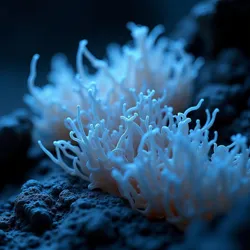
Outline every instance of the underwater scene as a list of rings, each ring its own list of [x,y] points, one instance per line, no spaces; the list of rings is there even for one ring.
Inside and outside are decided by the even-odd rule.
[[[244,0],[143,0],[111,1],[85,0],[65,1],[11,0],[0,3],[0,78],[1,82],[0,101],[0,163],[1,167],[0,184],[0,250],[78,250],[190,250],[250,250],[250,0]]]

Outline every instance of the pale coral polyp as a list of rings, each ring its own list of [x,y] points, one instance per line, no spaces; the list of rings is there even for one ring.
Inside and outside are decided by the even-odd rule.
[[[149,89],[155,89],[155,98],[163,98],[163,103],[171,106],[177,111],[181,111],[188,107],[191,101],[193,88],[193,83],[203,62],[200,58],[196,60],[184,51],[184,44],[180,41],[171,41],[165,37],[158,37],[164,32],[164,28],[160,25],[155,27],[150,33],[147,27],[129,23],[128,28],[130,29],[133,40],[133,45],[126,45],[122,47],[115,45],[109,47],[107,60],[98,60],[91,54],[87,48],[87,41],[83,40],[80,42],[76,61],[77,75],[68,63],[65,57],[61,55],[54,58],[48,84],[41,88],[35,87],[34,82],[36,75],[36,67],[38,56],[34,56],[31,67],[31,76],[29,83],[30,95],[25,96],[25,101],[30,107],[36,115],[34,119],[35,128],[33,137],[35,141],[40,138],[46,146],[52,148],[52,144],[53,140],[64,139],[68,139],[68,130],[64,127],[63,122],[68,116],[73,117],[77,105],[81,106],[82,110],[86,111],[91,108],[88,102],[89,97],[88,90],[94,83],[98,91],[98,99],[105,101],[105,108],[112,110],[115,114],[112,119],[119,123],[123,103],[127,103],[127,107],[131,107],[136,104],[136,96],[141,92],[145,93]],[[86,57],[97,71],[95,74],[88,74],[85,67],[82,63],[82,56]],[[85,127],[89,126],[88,120],[85,116]]]
[[[132,33],[133,45],[109,47],[107,60],[96,59],[88,49],[86,39],[80,42],[77,57],[77,76],[67,63],[64,57],[57,57],[54,62],[50,79],[52,83],[42,88],[35,87],[37,55],[33,58],[29,80],[29,87],[31,94],[25,99],[37,115],[34,119],[34,139],[40,138],[39,145],[48,156],[68,173],[88,181],[90,189],[100,188],[104,191],[124,197],[130,202],[131,207],[151,218],[163,218],[183,229],[196,215],[211,219],[217,213],[225,211],[241,195],[248,195],[250,186],[249,175],[250,160],[246,140],[243,136],[237,135],[232,138],[233,142],[230,146],[216,145],[217,132],[212,140],[209,136],[209,130],[215,121],[218,110],[214,110],[212,114],[207,110],[207,121],[202,127],[198,119],[194,128],[190,128],[191,118],[188,117],[189,113],[199,109],[203,100],[193,107],[188,107],[191,101],[194,81],[202,64],[202,59],[195,59],[185,52],[183,43],[179,41],[171,41],[161,36],[164,27],[158,26],[149,33],[148,27],[127,24]],[[92,75],[87,74],[81,62],[84,55],[98,72]],[[56,154],[50,152],[52,140]]]

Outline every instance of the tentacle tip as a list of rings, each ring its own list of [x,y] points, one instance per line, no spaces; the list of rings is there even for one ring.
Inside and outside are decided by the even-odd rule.
[[[34,60],[38,60],[40,57],[40,55],[38,54],[34,54],[33,57]]]
[[[128,30],[132,31],[136,26],[136,24],[134,22],[130,21],[128,22],[127,22],[126,26]]]
[[[67,122],[71,122],[73,120],[69,117],[68,117],[64,120]]]
[[[199,104],[202,104],[204,102],[204,98],[201,98],[199,102]]]
[[[83,48],[87,46],[88,42],[86,39],[84,39],[80,41],[79,44],[80,48]]]

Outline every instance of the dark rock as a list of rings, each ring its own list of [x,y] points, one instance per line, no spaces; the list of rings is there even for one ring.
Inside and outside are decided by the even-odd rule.
[[[229,83],[240,83],[245,81],[249,74],[250,68],[249,58],[243,55],[243,54],[239,49],[235,49],[233,48],[231,49],[223,49],[219,54],[217,60],[217,65],[215,73],[218,82]]]
[[[248,140],[248,145],[250,142],[250,109],[247,109],[242,112],[239,117],[238,117],[227,127],[226,127],[222,133],[223,138],[224,137],[232,135],[239,133],[245,136]]]
[[[250,217],[249,213],[250,203],[250,199],[246,197],[245,199],[240,200],[232,207],[228,213],[215,218],[211,221],[195,221],[188,227],[185,238],[185,242],[183,244],[174,246],[169,249],[173,250],[196,249],[202,250],[215,249],[244,250],[249,249],[250,245],[249,233],[250,231]]]
[[[205,101],[200,109],[190,114],[193,122],[197,119],[201,120],[201,124],[205,124],[206,118],[205,109],[209,109],[211,113],[217,107],[220,111],[217,115],[216,121],[211,130],[217,130],[219,134],[218,142],[225,144],[231,143],[230,137],[234,134],[239,133],[243,133],[250,139],[247,127],[248,119],[245,114],[247,113],[250,107],[249,97],[250,95],[250,59],[243,55],[239,49],[230,48],[232,49],[225,49],[220,52],[215,59],[206,61],[199,74],[198,78],[196,79],[193,105],[196,105],[202,97]]]
[[[10,184],[11,183],[21,182],[23,177],[29,168],[30,164],[27,158],[27,153],[29,148],[31,144],[31,136],[32,124],[29,117],[28,113],[24,110],[19,110],[9,115],[2,117],[0,120],[0,142],[1,140],[0,149],[0,160],[1,168],[4,174],[1,174],[0,179],[0,188],[2,188],[6,183]]]
[[[29,238],[28,236],[27,243],[28,247],[32,248],[33,249],[37,248],[37,246],[38,248],[40,244],[40,240],[39,237],[35,236],[30,236]]]
[[[88,209],[96,207],[96,205],[92,203],[89,199],[84,198],[80,198],[82,199],[79,199],[71,205],[71,210],[73,210],[77,208],[84,209]]]
[[[196,89],[199,89],[206,85],[210,85],[216,83],[220,83],[225,85],[236,84],[240,84],[245,85],[244,82],[249,78],[250,66],[250,59],[243,56],[241,52],[237,49],[232,48],[224,50],[220,53],[216,59],[212,60],[207,60],[203,66],[200,70],[198,77],[196,81]]]
[[[36,180],[31,179],[29,180],[22,185],[21,190],[23,192],[28,191],[33,188],[33,190],[37,190],[37,192],[40,192],[41,191],[43,187],[41,183],[40,182]]]
[[[250,33],[249,29],[250,23],[250,2],[246,0],[207,0],[200,2],[195,6],[194,6],[187,17],[183,18],[172,33],[171,37],[177,39],[181,38],[185,40],[187,44],[187,50],[196,56],[203,56],[207,58],[215,58],[224,48],[236,48],[243,52],[246,55],[250,56]]]
[[[193,120],[200,119],[203,125],[206,120],[206,116],[205,109],[212,111],[217,108],[221,111],[217,115],[215,124],[214,124],[213,128],[220,131],[220,130],[224,129],[227,125],[232,123],[239,115],[239,111],[245,108],[246,104],[244,97],[244,92],[240,85],[234,85],[230,86],[222,84],[210,84],[212,85],[207,85],[200,90],[196,97],[195,102],[196,104],[202,98],[205,100],[201,108],[195,112],[191,114]],[[240,102],[237,100],[243,100]]]
[[[4,245],[5,245],[6,241],[7,241],[7,237],[5,232],[4,231],[0,229],[0,247]]]
[[[204,49],[203,48],[203,44],[199,35],[198,30],[198,25],[195,19],[189,16],[187,16],[177,24],[175,29],[170,35],[170,36],[173,40],[177,40],[182,39],[184,40],[186,44],[185,47],[187,51],[198,57]]]
[[[42,207],[32,208],[28,208],[30,207],[26,208],[26,213],[29,213],[28,217],[33,231],[36,232],[43,232],[47,229],[51,228],[52,222],[52,220],[48,210]]]
[[[195,5],[191,11],[190,16],[197,22],[198,30],[197,30],[200,43],[201,43],[200,47],[202,48],[202,51],[200,51],[200,56],[202,56],[210,58],[213,51],[214,45],[213,37],[214,27],[214,22],[213,18],[216,12],[216,6],[217,0],[211,0],[207,1],[199,2],[196,6]]]
[[[77,195],[76,197],[75,194],[66,189],[67,190],[63,190],[59,195],[59,200],[62,204],[62,206],[69,207],[70,207],[70,205],[77,199]]]
[[[175,242],[181,242],[183,234],[170,225],[165,221],[150,221],[138,212],[131,209],[128,203],[119,197],[113,196],[100,191],[91,191],[87,189],[87,183],[77,178],[71,178],[63,172],[58,171],[61,168],[56,168],[58,172],[47,173],[46,177],[38,180],[31,179],[22,185],[20,193],[16,196],[14,200],[10,199],[9,206],[4,206],[5,203],[0,203],[0,235],[4,240],[3,245],[8,249],[84,249],[107,249],[132,249],[139,250],[144,244],[146,249],[164,249]],[[52,162],[47,161],[47,164],[52,164],[48,168],[54,167]]]
[[[43,232],[48,229],[51,228],[52,224],[51,214],[50,211],[53,204],[53,200],[52,197],[42,190],[42,186],[38,181],[31,180],[23,185],[22,189],[22,193],[16,198],[15,207],[15,213],[18,219],[22,222],[23,220],[31,226],[31,230],[35,232],[39,233]]]
[[[225,0],[221,1],[218,1],[216,5],[216,11],[214,17],[214,36],[209,39],[214,40],[214,54],[216,54],[225,48],[238,48],[243,51],[245,55],[250,55],[250,46],[249,48],[250,40],[250,29],[249,31],[250,23],[250,2],[246,0]]]
[[[86,236],[88,241],[92,243],[99,243],[97,244],[109,243],[116,239],[116,235],[112,223],[112,221],[99,210],[92,210],[94,211],[85,216],[85,221],[82,222],[85,224],[84,232]],[[94,242],[98,240],[98,242]]]
[[[11,213],[7,212],[3,213],[0,216],[0,229],[3,230],[10,230],[14,225],[14,219],[15,219],[13,215]]]
[[[187,51],[191,53],[197,57],[202,56],[208,58],[210,58],[214,48],[214,43],[212,38],[214,33],[213,28],[214,30],[213,23],[214,15],[216,11],[216,6],[217,0],[206,0],[208,1],[203,1],[194,6],[188,15],[179,22],[174,30],[170,35],[171,38],[176,39],[184,39],[186,42],[186,47]]]

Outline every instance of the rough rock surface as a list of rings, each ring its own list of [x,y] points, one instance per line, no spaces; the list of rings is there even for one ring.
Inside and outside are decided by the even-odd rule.
[[[250,2],[243,0],[206,0],[199,3],[190,11],[189,15],[181,20],[174,31],[170,34],[173,39],[184,39],[186,42],[186,50],[196,56],[202,56],[206,59],[205,64],[201,70],[195,86],[195,92],[193,100],[193,106],[202,98],[206,100],[199,111],[192,114],[194,120],[199,119],[204,122],[206,118],[204,110],[207,108],[212,111],[216,108],[220,109],[213,129],[218,131],[220,136],[218,142],[223,143],[230,143],[230,136],[239,133],[246,135],[249,141],[250,127],[249,113],[250,109],[250,49],[249,42],[250,32],[248,28],[250,25]]]
[[[212,58],[218,55],[220,51],[226,48],[237,48],[243,51],[246,55],[250,56],[250,32],[249,28],[250,24],[250,2],[247,0],[204,0],[199,3],[190,11],[189,15],[180,21],[176,28],[171,35],[174,38],[183,38],[187,43],[187,49],[194,54],[198,56],[202,55],[208,58]]]
[[[183,237],[182,233],[178,232],[175,228],[164,221],[150,221],[130,208],[128,203],[124,200],[99,191],[90,191],[87,187],[87,183],[76,178],[69,177],[61,169],[45,159],[32,174],[36,179],[31,179],[23,184],[18,195],[14,195],[5,200],[0,202],[0,249],[43,249],[146,249],[150,250],[157,249],[165,249],[169,245],[180,241]],[[47,167],[47,171],[43,170]]]
[[[16,111],[9,115],[0,118],[0,164],[2,171],[4,168],[4,172],[0,176],[0,190],[6,183],[11,183],[20,182],[24,173],[30,166],[27,156],[28,151],[31,145],[31,136],[32,124],[29,118],[28,111],[21,109]]]
[[[211,249],[218,250],[222,249],[233,250],[245,250],[249,249],[250,243],[249,233],[250,231],[250,217],[249,213],[250,205],[250,200],[249,198],[245,200],[239,200],[237,204],[229,211],[227,215],[222,215],[209,222],[197,220],[189,227],[186,233],[184,243],[170,247],[170,250],[186,250],[190,249],[195,250],[207,250]]]
[[[248,137],[249,141],[250,127],[249,113],[250,109],[250,59],[244,56],[239,49],[232,48],[232,49],[223,49],[214,60],[207,60],[200,72],[196,85],[195,95],[192,103],[195,104],[203,97],[205,101],[200,110],[191,114],[194,120],[199,118],[204,123],[206,118],[204,110],[208,109],[211,111],[218,107],[220,111],[217,116],[216,122],[212,129],[219,131],[219,143],[230,143],[230,136],[235,134],[240,133]]]

